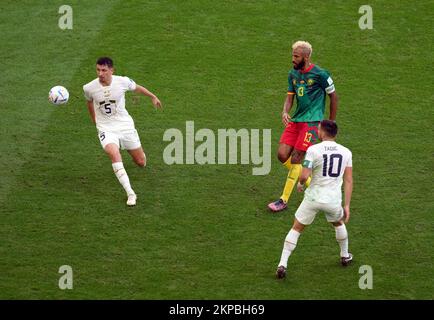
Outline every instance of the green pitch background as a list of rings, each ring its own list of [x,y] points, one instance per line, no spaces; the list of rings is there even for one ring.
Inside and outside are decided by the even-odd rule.
[[[417,1],[410,5],[391,1],[312,1],[308,4],[292,1],[68,1],[73,9],[73,30],[60,30],[58,9],[65,1],[2,1],[0,7],[1,60],[0,109],[0,299],[433,299],[433,171],[433,38],[433,1]],[[275,215],[266,210],[266,204],[279,196],[287,173],[274,156],[283,127],[279,118],[286,91],[291,42],[304,38],[313,44],[313,61],[331,72],[341,101],[337,119],[341,129],[340,142],[353,150],[355,184],[349,233],[351,250],[356,257],[353,265],[343,270],[338,263],[338,250],[333,231],[322,216],[301,236],[297,249],[291,257],[286,281],[276,281],[274,274],[284,240],[303,195],[294,194],[287,211]],[[128,94],[127,106],[135,121],[148,158],[148,168],[140,171],[124,153],[124,164],[139,198],[137,208],[126,208],[124,193],[100,147],[83,98],[82,85],[95,78],[94,62],[102,54],[114,58],[117,74],[126,75],[155,92],[164,103],[164,111],[153,110],[149,99]],[[268,176],[252,176],[250,165],[166,165],[161,157],[166,144],[161,137],[168,128],[184,129],[186,120],[194,120],[196,128],[272,128],[272,170]],[[56,107],[46,102],[49,89],[58,83],[68,88],[72,97],[66,106]],[[61,291],[58,287],[60,265],[71,265],[74,272],[74,290]],[[374,30],[360,30],[358,8],[370,3],[374,14]],[[374,273],[374,289],[359,290],[360,265],[371,265]]]

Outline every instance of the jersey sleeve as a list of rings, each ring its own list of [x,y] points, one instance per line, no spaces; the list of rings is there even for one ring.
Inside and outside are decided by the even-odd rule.
[[[133,91],[135,90],[137,86],[135,82],[131,79],[127,77],[123,77],[123,81],[125,86],[125,89],[128,91]]]
[[[293,79],[291,75],[291,72],[288,76],[288,92],[287,90],[288,95],[292,95],[295,94],[295,90],[293,84]]]
[[[352,167],[352,154],[350,150],[349,153],[347,164],[346,167]]]
[[[335,88],[333,80],[328,72],[324,70],[324,71],[319,74],[320,80],[320,85],[322,89],[324,89],[327,94],[330,94],[334,92],[335,90]]]
[[[91,96],[90,92],[89,91],[86,86],[85,84],[83,87],[84,94],[84,98],[85,97],[87,101],[91,101],[94,99]]]
[[[302,167],[309,168],[309,169],[313,169],[314,157],[314,152],[312,148],[308,148],[304,159],[302,165]]]

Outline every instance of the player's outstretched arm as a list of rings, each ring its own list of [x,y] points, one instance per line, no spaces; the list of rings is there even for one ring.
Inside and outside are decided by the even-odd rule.
[[[330,107],[329,120],[331,120],[335,121],[338,107],[338,97],[335,90],[333,92],[329,94],[330,102]]]
[[[158,108],[162,108],[162,105],[160,101],[157,96],[144,87],[139,85],[136,85],[136,87],[135,92],[138,93],[142,94],[151,98],[154,107]]]
[[[346,167],[345,171],[344,172],[344,184],[345,202],[344,209],[345,219],[345,223],[348,223],[350,216],[350,205],[352,194],[353,188],[353,184],[352,167]]]
[[[95,112],[93,104],[93,101],[87,101],[87,105],[90,116],[93,123],[96,124],[95,116]]]

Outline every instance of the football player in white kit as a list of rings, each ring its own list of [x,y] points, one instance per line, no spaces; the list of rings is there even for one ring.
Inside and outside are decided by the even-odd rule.
[[[91,118],[96,125],[100,142],[104,150],[110,158],[114,172],[120,183],[127,193],[127,206],[135,206],[137,197],[136,194],[132,188],[127,174],[124,168],[119,148],[127,150],[136,164],[141,167],[146,166],[146,157],[141,145],[139,137],[132,118],[127,111],[125,107],[125,91],[133,91],[142,94],[151,98],[153,104],[157,109],[162,107],[160,100],[151,92],[142,86],[138,85],[132,80],[127,77],[113,75],[114,70],[112,58],[106,57],[97,59],[96,70],[98,78],[83,86],[84,93]]]
[[[305,226],[310,225],[319,211],[324,212],[327,220],[333,225],[335,229],[336,239],[340,247],[340,261],[343,266],[347,266],[352,260],[352,254],[348,252],[348,235],[345,223],[349,222],[350,214],[350,204],[352,193],[353,184],[352,173],[352,154],[350,150],[343,146],[335,142],[338,129],[336,123],[330,120],[322,120],[319,126],[319,137],[322,142],[309,147],[304,159],[302,172],[297,187],[298,191],[302,192],[306,181],[311,174],[312,178],[310,185],[305,191],[304,199],[297,210],[292,228],[286,236],[279,264],[276,273],[276,277],[280,279],[285,278],[288,258],[295,248],[299,237]],[[344,181],[345,204],[342,209],[342,193],[341,188]]]

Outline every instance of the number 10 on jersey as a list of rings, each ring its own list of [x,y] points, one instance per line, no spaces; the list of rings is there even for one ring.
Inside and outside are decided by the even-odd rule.
[[[336,177],[338,177],[340,174],[342,166],[343,158],[341,154],[333,154],[327,155],[329,154],[323,154],[323,170],[322,172],[323,176]],[[336,168],[337,165],[337,170]]]

